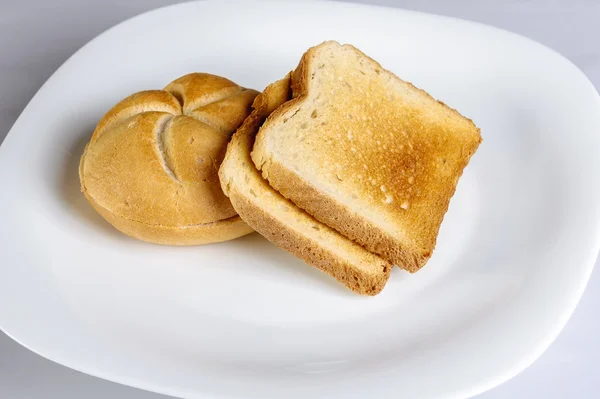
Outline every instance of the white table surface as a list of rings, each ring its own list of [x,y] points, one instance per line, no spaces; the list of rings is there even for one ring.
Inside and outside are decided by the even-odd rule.
[[[147,10],[179,2],[174,0],[0,0],[0,143],[22,110],[44,81],[76,50],[95,36],[116,23]],[[394,6],[453,16],[481,22],[510,30],[532,38],[558,51],[570,59],[583,70],[596,86],[600,89],[600,0],[455,0],[407,0],[403,1],[383,0],[363,1],[368,3]],[[597,270],[592,276],[584,295],[570,321],[554,343],[532,366],[510,381],[482,395],[484,399],[503,398],[600,398],[600,380],[596,365],[600,360],[600,319],[597,312],[600,307],[600,276]],[[85,375],[48,361],[19,346],[0,332],[0,398],[20,399],[83,398],[91,399],[120,398],[158,399],[167,397],[116,384]]]

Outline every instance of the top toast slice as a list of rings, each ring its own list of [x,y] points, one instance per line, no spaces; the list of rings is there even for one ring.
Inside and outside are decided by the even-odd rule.
[[[289,99],[290,92],[290,75],[268,86],[265,91],[257,96],[253,105],[254,110],[234,135],[228,146],[226,154],[219,171],[221,183],[224,192],[230,199],[235,209],[245,222],[276,245],[290,252],[333,277],[355,292],[366,295],[375,295],[381,291],[389,278],[392,265],[329,227],[319,222],[278,193],[263,179],[251,160],[250,155],[256,134],[264,120],[273,110]]]
[[[251,154],[254,163],[271,186],[317,219],[391,262],[413,273],[423,266],[433,251],[441,223],[462,172],[481,141],[480,132],[473,122],[416,87],[400,79],[354,47],[333,42],[326,42],[308,50],[303,56],[292,77],[293,99],[275,110],[260,129]]]

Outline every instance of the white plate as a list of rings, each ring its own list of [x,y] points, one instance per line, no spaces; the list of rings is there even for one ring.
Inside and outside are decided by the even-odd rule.
[[[469,22],[405,11],[348,4],[311,2],[258,4],[239,1],[190,3],[165,8],[136,17],[104,33],[76,53],[46,83],[23,112],[0,149],[0,327],[20,343],[47,358],[92,375],[162,393],[197,398],[271,398],[464,397],[484,391],[514,376],[542,353],[566,323],[588,280],[600,245],[600,98],[579,69],[553,51],[516,35]],[[305,49],[326,39],[352,43],[402,77],[423,88],[475,120],[485,140],[463,176],[442,227],[438,247],[428,265],[413,277],[396,268],[384,293],[374,298],[359,297],[255,235],[223,244],[189,248],[171,248],[146,244],[123,236],[98,217],[80,194],[76,164],[96,122],[113,103],[136,90],[158,88],[190,70],[222,74],[244,85],[260,89],[295,67]]]

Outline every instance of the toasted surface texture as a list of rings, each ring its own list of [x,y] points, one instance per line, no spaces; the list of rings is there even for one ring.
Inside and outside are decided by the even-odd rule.
[[[292,77],[293,99],[277,109],[264,124],[258,133],[252,153],[253,162],[272,187],[317,219],[391,262],[413,273],[423,266],[433,251],[441,223],[462,172],[481,141],[479,129],[471,121],[412,85],[398,78],[352,46],[327,42],[306,51]]]
[[[222,241],[238,237],[252,231],[237,215],[230,202],[219,187],[218,170],[230,138],[246,117],[257,92],[245,89],[224,78],[208,74],[196,73],[179,78],[162,90],[153,90],[140,92],[126,98],[113,107],[98,124],[80,161],[80,177],[83,193],[94,208],[108,221],[124,233],[139,239],[155,243],[175,245],[191,245]]]
[[[228,195],[234,207],[241,217],[253,228],[272,242],[328,274],[357,293],[373,296],[382,290],[389,277],[391,265],[312,217],[270,187],[255,167],[250,157],[255,135],[264,119],[275,109],[289,99],[290,90],[290,76],[284,79],[276,82],[266,88],[256,99],[253,106],[254,110],[241,127],[234,135],[229,145],[219,173],[224,193]]]

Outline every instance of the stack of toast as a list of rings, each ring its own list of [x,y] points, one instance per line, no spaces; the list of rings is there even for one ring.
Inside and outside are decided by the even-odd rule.
[[[418,88],[400,79],[351,45],[326,42],[308,50],[303,56],[297,68],[286,77],[270,85],[254,100],[252,112],[233,136],[219,171],[221,187],[242,219],[250,226],[275,244],[323,271],[357,293],[374,296],[384,288],[394,264],[412,273],[419,270],[432,255],[441,223],[462,172],[481,142],[480,132],[473,122]]]

